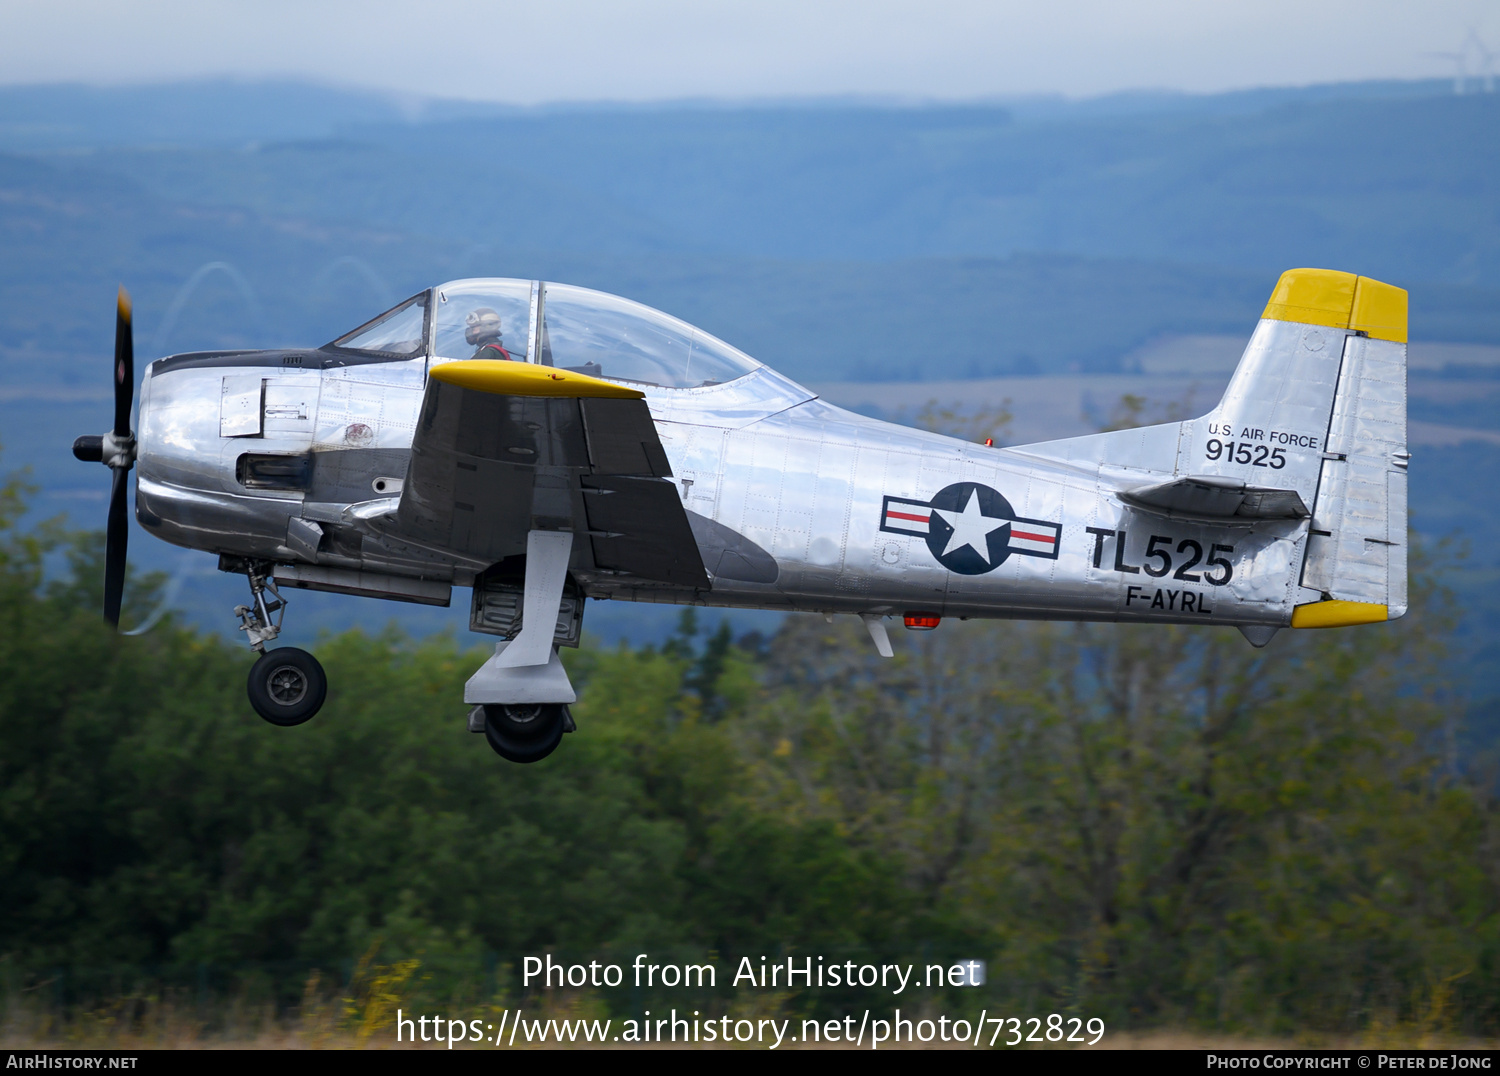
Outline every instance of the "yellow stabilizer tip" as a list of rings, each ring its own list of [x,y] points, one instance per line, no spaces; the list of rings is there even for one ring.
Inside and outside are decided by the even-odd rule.
[[[1282,273],[1261,318],[1364,331],[1371,338],[1403,343],[1408,341],[1408,296],[1405,290],[1373,279],[1339,271],[1301,268]]]
[[[117,311],[120,318],[129,323],[132,315],[132,304],[128,293],[123,286],[119,287],[117,299]]]
[[[1389,619],[1388,606],[1380,604],[1334,600],[1298,605],[1294,610],[1291,623],[1292,628],[1330,628],[1384,622]]]
[[[444,363],[432,368],[431,375],[436,380],[463,388],[494,394],[536,397],[641,399],[645,396],[641,391],[582,374],[530,363],[501,360],[477,359]]]
[[[1404,343],[1408,341],[1408,293],[1403,289],[1365,277],[1360,277],[1356,289],[1349,328],[1366,331],[1371,338]]]
[[[1262,315],[1263,319],[1277,320],[1344,328],[1349,326],[1350,314],[1353,307],[1358,277],[1354,274],[1330,270],[1300,268],[1286,271],[1282,274]]]

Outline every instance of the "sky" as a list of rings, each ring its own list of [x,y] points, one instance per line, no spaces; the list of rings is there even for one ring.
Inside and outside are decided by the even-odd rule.
[[[413,98],[442,97],[515,103],[869,95],[911,99],[966,99],[1048,94],[1085,97],[1144,88],[1207,92],[1262,86],[1452,75],[1456,61],[1442,54],[1464,51],[1472,74],[1485,62],[1477,41],[1500,54],[1500,0],[826,0],[446,0],[442,4],[359,0],[0,0],[0,83],[139,83],[203,77],[296,78],[385,90]]]

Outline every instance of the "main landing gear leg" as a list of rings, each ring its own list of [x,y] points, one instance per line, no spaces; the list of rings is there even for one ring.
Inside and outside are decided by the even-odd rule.
[[[533,531],[529,534],[522,606],[522,629],[514,640],[497,644],[495,653],[465,685],[465,702],[471,705],[469,730],[484,733],[493,751],[511,762],[528,763],[547,757],[558,746],[563,735],[576,729],[568,706],[577,700],[552,640],[563,592],[573,537],[570,532]]]
[[[286,603],[272,581],[272,565],[268,562],[248,561],[243,565],[251,591],[252,603],[234,608],[252,649],[261,655],[250,670],[247,683],[249,701],[259,716],[275,725],[286,727],[302,724],[318,713],[326,697],[327,677],[314,655],[300,649],[287,647],[267,651],[266,644],[279,636]]]

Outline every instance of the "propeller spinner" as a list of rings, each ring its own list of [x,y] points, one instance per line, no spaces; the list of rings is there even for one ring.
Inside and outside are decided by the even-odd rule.
[[[79,460],[104,463],[113,473],[107,528],[104,600],[104,620],[112,626],[118,627],[125,575],[129,524],[127,500],[128,473],[136,460],[136,440],[130,425],[134,385],[133,362],[132,307],[127,293],[122,286],[118,293],[114,369],[115,408],[113,429],[101,436],[81,436],[74,441],[73,453]]]

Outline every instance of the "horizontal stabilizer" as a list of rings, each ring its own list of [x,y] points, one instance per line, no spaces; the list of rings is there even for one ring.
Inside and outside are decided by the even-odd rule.
[[[1216,520],[1235,518],[1251,520],[1307,518],[1311,513],[1296,490],[1251,486],[1240,479],[1223,476],[1198,475],[1178,478],[1119,492],[1120,499],[1131,506],[1176,517]]]

